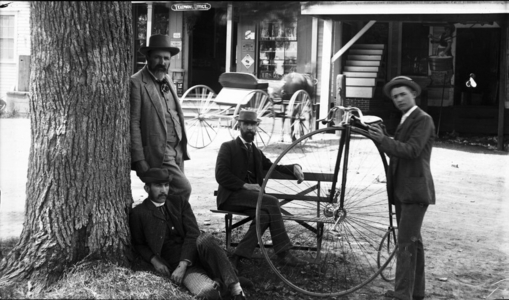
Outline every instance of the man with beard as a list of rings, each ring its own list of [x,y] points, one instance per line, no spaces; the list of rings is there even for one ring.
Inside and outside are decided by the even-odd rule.
[[[168,170],[172,178],[172,185],[170,190],[172,194],[181,195],[188,201],[191,193],[191,185],[184,173],[184,161],[189,159],[183,113],[179,101],[173,82],[167,73],[170,66],[171,57],[177,54],[181,50],[170,46],[170,37],[165,35],[154,35],[150,37],[148,46],[140,48],[140,52],[145,55],[147,62],[146,66],[131,77],[130,83],[131,145],[131,169],[136,170],[138,177],[151,168],[164,168]]]
[[[130,216],[130,227],[133,246],[138,257],[134,262],[134,268],[140,270],[153,270],[168,277],[177,284],[182,284],[194,295],[200,299],[220,299],[230,293],[232,299],[246,299],[240,284],[253,286],[249,280],[237,277],[236,273],[225,253],[213,236],[207,233],[200,233],[195,216],[189,203],[183,196],[168,195],[171,179],[167,169],[152,168],[142,174],[141,180],[145,183],[145,190],[148,194],[148,198],[132,210]]]
[[[259,121],[255,111],[242,110],[237,118],[239,125],[240,135],[237,139],[221,144],[216,163],[215,176],[218,183],[217,204],[218,209],[244,213],[254,216],[258,197],[263,180],[263,171],[267,171],[273,164],[253,143]],[[292,255],[289,249],[293,246],[286,232],[278,199],[269,195],[264,195],[262,201],[261,222],[260,226],[264,232],[269,227],[275,251],[281,264],[295,266],[306,262]],[[250,259],[258,242],[255,221],[253,220],[248,231],[237,247],[232,259],[233,264],[236,268],[241,259]],[[296,176],[298,184],[305,180],[300,165],[294,165],[281,165],[276,167],[276,171]]]

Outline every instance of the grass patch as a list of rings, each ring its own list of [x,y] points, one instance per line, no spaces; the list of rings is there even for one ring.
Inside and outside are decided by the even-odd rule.
[[[181,288],[175,285],[167,278],[156,275],[150,272],[135,272],[129,268],[125,268],[109,262],[101,261],[90,261],[77,265],[65,273],[61,280],[44,290],[39,294],[33,294],[29,291],[30,283],[4,284],[0,284],[0,299],[184,299],[195,299],[185,288]]]

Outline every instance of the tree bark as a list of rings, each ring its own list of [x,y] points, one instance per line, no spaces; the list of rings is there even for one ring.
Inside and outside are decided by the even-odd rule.
[[[31,142],[26,193],[26,208],[24,225],[19,242],[0,264],[0,273],[2,280],[29,279],[43,287],[55,281],[66,268],[83,259],[105,259],[126,264],[130,253],[130,234],[128,224],[128,212],[132,202],[130,183],[129,81],[132,72],[131,27],[131,2],[104,1],[48,2],[31,1],[31,51],[32,55],[30,100]]]

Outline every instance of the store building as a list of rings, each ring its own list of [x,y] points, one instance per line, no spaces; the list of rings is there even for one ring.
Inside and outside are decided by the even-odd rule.
[[[321,93],[330,96],[321,98],[320,110],[324,112],[333,100],[338,103],[360,107],[363,111],[381,116],[391,130],[395,130],[400,114],[381,92],[384,83],[398,75],[408,75],[421,85],[423,92],[417,104],[432,116],[438,131],[483,134],[496,134],[498,138],[498,148],[502,151],[504,135],[509,132],[509,122],[503,122],[509,118],[509,85],[508,74],[509,68],[508,19],[509,7],[505,1],[428,1],[414,2],[384,1],[321,1],[304,3],[300,14],[317,18],[324,21],[321,67]],[[450,38],[453,44],[448,55],[440,56],[439,44],[431,42],[430,34],[436,41],[446,36],[445,28],[452,28]]]

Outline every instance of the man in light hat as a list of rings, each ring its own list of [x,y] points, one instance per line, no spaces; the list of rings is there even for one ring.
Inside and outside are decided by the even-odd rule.
[[[273,163],[254,145],[253,141],[260,121],[255,111],[243,110],[238,117],[240,135],[237,139],[223,143],[220,148],[216,163],[215,176],[218,183],[217,204],[218,209],[246,213],[254,216],[258,197],[263,181],[263,171],[267,171]],[[290,251],[292,244],[287,234],[281,214],[278,198],[268,195],[264,195],[262,204],[261,227],[264,232],[269,227],[275,252],[278,256],[279,262],[283,265],[297,265],[307,263],[294,256]],[[247,259],[251,258],[254,250],[258,243],[255,221],[253,220],[248,231],[237,247],[233,256],[233,264],[236,268],[241,258]],[[305,179],[299,164],[294,165],[280,165],[276,167],[277,171],[295,176],[299,184]]]
[[[388,186],[389,198],[395,206],[398,225],[398,246],[395,285],[395,290],[385,293],[386,299],[395,299],[414,300],[423,299],[425,295],[425,283],[424,252],[421,234],[421,227],[426,210],[430,204],[435,204],[435,190],[430,168],[430,159],[433,142],[435,138],[435,128],[432,118],[415,104],[415,98],[421,93],[421,88],[410,77],[398,76],[393,79],[384,86],[384,93],[393,100],[394,104],[403,114],[401,121],[395,133],[394,139],[384,135],[381,128],[375,125],[370,127],[369,134],[382,150],[390,156],[390,165],[388,175]]]
[[[136,170],[138,177],[151,168],[166,168],[172,176],[172,185],[170,189],[172,194],[182,195],[188,201],[191,193],[191,185],[184,173],[184,161],[189,159],[183,113],[180,104],[175,87],[168,73],[171,57],[179,53],[179,48],[171,47],[170,37],[165,35],[152,35],[149,40],[148,46],[140,48],[140,52],[146,56],[147,63],[145,67],[131,77],[130,83],[131,137],[131,157],[132,169]]]
[[[184,285],[196,298],[219,299],[229,293],[233,296],[229,299],[245,299],[245,295],[240,284],[247,285],[253,285],[249,280],[237,277],[235,270],[214,237],[207,233],[200,233],[195,216],[188,201],[182,195],[168,195],[171,179],[168,169],[152,168],[142,174],[141,179],[145,184],[145,189],[148,194],[148,198],[130,212],[130,227],[133,246],[137,255],[134,265],[135,269],[154,270],[163,275],[170,277],[173,282]]]

